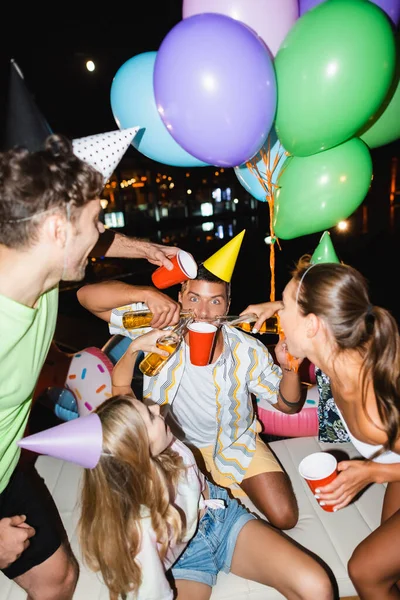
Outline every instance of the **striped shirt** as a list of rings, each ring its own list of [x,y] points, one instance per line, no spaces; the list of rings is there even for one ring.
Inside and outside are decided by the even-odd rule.
[[[278,399],[278,393],[282,372],[263,343],[249,335],[225,324],[222,328],[224,340],[224,350],[213,370],[213,379],[215,388],[217,431],[213,453],[215,465],[218,471],[236,483],[241,483],[255,451],[257,419],[253,406],[253,395],[274,405]],[[143,398],[150,398],[159,404],[172,404],[180,388],[180,384],[185,368],[185,359],[184,344],[167,362],[159,374],[154,377],[143,376]],[[127,331],[122,326],[122,314],[127,310],[135,310],[135,305],[112,310],[109,329],[111,334],[123,334],[133,339],[149,330],[145,329]],[[201,390],[197,391],[201,402]]]

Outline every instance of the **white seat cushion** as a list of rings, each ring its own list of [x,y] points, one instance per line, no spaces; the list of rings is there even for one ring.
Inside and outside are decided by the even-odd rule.
[[[320,508],[305,482],[298,474],[298,465],[304,456],[316,451],[329,449],[345,453],[351,458],[358,457],[357,452],[352,444],[323,444],[313,437],[303,437],[274,442],[269,445],[275,453],[290,477],[298,501],[300,514],[299,521],[295,528],[287,532],[291,537],[323,559],[331,569],[336,579],[341,597],[357,595],[347,573],[347,563],[355,547],[372,531],[379,525],[385,486],[380,484],[373,484],[356,502],[336,513],[327,513]],[[37,461],[37,469],[44,478],[54,498],[71,541],[72,547],[79,560],[80,554],[75,532],[78,517],[77,504],[79,484],[82,469],[77,466],[42,455]],[[272,588],[248,581],[231,574],[221,573],[212,594],[212,600],[280,600],[284,597]],[[80,577],[73,600],[109,600],[108,591],[98,575],[92,573],[81,564]],[[8,580],[0,572],[0,600],[20,600],[26,598],[26,594],[17,586]],[[245,503],[252,511],[257,512],[247,499]]]

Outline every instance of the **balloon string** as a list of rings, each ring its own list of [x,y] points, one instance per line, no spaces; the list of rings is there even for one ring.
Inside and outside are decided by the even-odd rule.
[[[267,146],[267,151],[263,147],[257,156],[246,162],[247,169],[256,176],[266,195],[266,200],[269,206],[270,226],[270,236],[271,240],[270,249],[270,268],[271,276],[270,301],[274,301],[276,292],[275,281],[275,241],[280,249],[281,249],[279,242],[274,233],[273,223],[275,192],[279,185],[272,182],[273,175],[282,156],[282,154],[279,149],[275,156],[272,167],[271,166],[271,137],[268,135]],[[265,172],[260,172],[257,163],[257,159],[260,155],[265,167]]]

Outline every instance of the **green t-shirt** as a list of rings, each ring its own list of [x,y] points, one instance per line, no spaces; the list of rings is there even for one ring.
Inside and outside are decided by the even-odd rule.
[[[15,442],[23,437],[30,410],[33,393],[40,373],[48,352],[55,330],[58,308],[58,285],[38,298],[37,308],[30,308],[4,296],[0,295],[0,493],[4,490],[8,483],[20,456],[20,449]]]

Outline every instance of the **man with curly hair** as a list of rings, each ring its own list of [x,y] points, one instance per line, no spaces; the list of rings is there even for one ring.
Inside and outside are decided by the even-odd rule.
[[[104,185],[102,174],[75,156],[69,141],[59,136],[50,136],[43,151],[32,152],[19,148],[0,154],[0,477],[0,569],[26,591],[30,600],[68,600],[72,598],[78,576],[77,563],[59,526],[59,515],[45,485],[32,466],[24,469],[19,461],[20,451],[16,443],[24,434],[30,412],[32,398],[38,378],[53,339],[58,311],[58,285],[60,281],[78,281],[83,279],[88,258],[104,229],[99,217],[101,208],[99,197]],[[145,258],[154,264],[163,264],[172,268],[169,259],[179,250],[115,234],[108,246],[107,255],[131,258]],[[180,306],[165,295],[158,309],[178,318]]]

